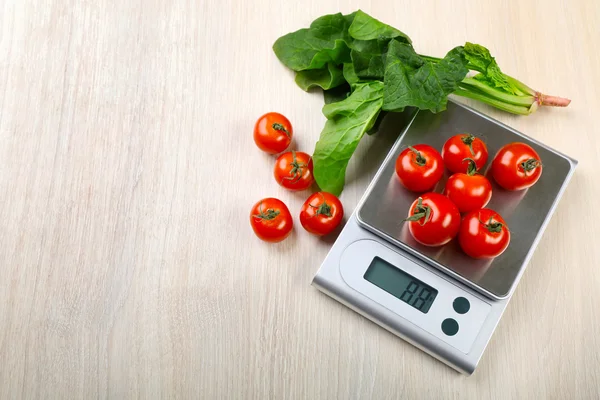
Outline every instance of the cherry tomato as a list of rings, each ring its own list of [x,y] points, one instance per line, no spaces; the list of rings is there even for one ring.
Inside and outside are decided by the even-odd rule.
[[[292,126],[289,120],[281,114],[274,112],[269,112],[258,119],[255,125],[254,132],[254,140],[257,146],[262,150],[271,154],[276,154],[285,150],[291,143],[293,132]]]
[[[432,189],[441,178],[444,171],[443,160],[439,152],[431,146],[424,144],[419,144],[414,146],[410,146],[400,153],[396,161],[395,167],[397,175],[402,185],[409,190],[416,192],[424,192]]]
[[[471,257],[476,258],[493,258],[498,256],[504,252],[508,246],[510,241],[510,232],[503,218],[497,213],[490,209],[481,209],[470,212],[466,215],[461,223],[459,235],[459,243],[464,252]]]
[[[314,180],[313,175],[313,164],[311,156],[303,152],[292,151],[284,153],[277,158],[274,169],[274,175],[276,180],[281,186],[294,191],[307,189],[311,186]]]
[[[330,233],[339,225],[343,218],[344,213],[342,204],[338,198],[332,194],[325,192],[319,192],[311,195],[305,202],[302,207],[300,214],[300,221],[305,230],[313,234],[321,236]]]
[[[279,242],[288,237],[292,230],[293,226],[293,221],[288,208],[283,202],[275,198],[265,198],[256,203],[253,207],[250,213],[250,223],[256,235],[262,240],[268,242]]]
[[[431,192],[423,195],[413,202],[410,208],[408,216],[409,230],[416,241],[427,246],[440,246],[446,244],[456,236],[460,227],[460,214],[456,206],[447,197],[440,194]]]
[[[542,174],[542,165],[540,157],[535,150],[525,143],[514,142],[506,145],[499,150],[492,163],[491,170],[492,175],[498,184],[505,189],[513,191],[520,190],[530,187],[536,183]]]
[[[448,180],[445,187],[445,194],[457,207],[461,213],[468,212],[474,210],[480,209],[486,206],[492,197],[492,186],[486,177],[477,173],[475,161],[468,158],[469,165],[467,173],[454,173]]]
[[[475,161],[478,170],[483,168],[488,158],[488,151],[484,142],[480,139],[470,134],[459,134],[452,137],[445,142],[442,151],[442,156],[447,169],[454,173],[465,172],[468,166],[464,159],[470,158]]]

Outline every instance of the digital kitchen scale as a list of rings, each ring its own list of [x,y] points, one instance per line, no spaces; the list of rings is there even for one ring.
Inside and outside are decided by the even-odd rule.
[[[415,113],[390,151],[356,209],[349,219],[314,278],[313,283],[318,289],[462,373],[471,374],[475,369],[549,220],[577,165],[576,161],[472,109],[450,101],[447,110],[438,114],[422,111]],[[499,212],[504,218],[511,232],[511,244],[502,255],[492,260],[474,260],[463,254],[455,240],[445,246],[434,248],[423,246],[413,240],[403,219],[407,217],[409,208],[418,195],[403,189],[395,173],[395,159],[407,145],[426,143],[440,150],[447,139],[458,133],[470,133],[483,136],[489,151],[488,168],[496,152],[505,144],[516,141],[527,143],[537,151],[543,162],[543,174],[534,186],[524,191],[508,192],[498,187],[492,180],[493,196],[487,207]],[[441,192],[448,176],[447,172],[434,191]]]

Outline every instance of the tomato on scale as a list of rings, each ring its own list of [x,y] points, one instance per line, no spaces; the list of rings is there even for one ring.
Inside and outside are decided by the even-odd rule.
[[[488,157],[488,152],[487,147],[483,141],[471,134],[459,134],[452,137],[445,142],[442,151],[442,155],[444,163],[449,170],[454,173],[464,172],[467,167],[465,160],[472,159],[476,164],[478,170],[482,169],[487,161]]]
[[[445,194],[458,208],[461,213],[467,212],[485,207],[492,197],[492,186],[486,177],[477,172],[476,162],[472,158],[467,158],[468,165],[466,173],[454,173],[448,180],[445,187]]]
[[[510,232],[503,218],[497,213],[490,209],[481,209],[470,212],[466,215],[461,223],[459,235],[459,243],[464,252],[472,258],[493,258],[502,254],[506,249],[510,242]]]
[[[311,195],[305,202],[302,207],[300,214],[300,221],[305,230],[318,236],[325,235],[333,231],[341,222],[343,218],[344,212],[342,204],[338,198],[332,194],[325,192],[319,192]]]
[[[283,202],[275,198],[265,198],[255,204],[250,213],[250,223],[256,235],[262,240],[268,242],[279,242],[288,237],[292,230],[293,226],[293,221],[288,208]]]
[[[515,142],[506,145],[499,150],[492,163],[491,169],[491,173],[497,183],[506,190],[512,191],[525,189],[534,185],[539,179],[542,173],[542,167],[541,158],[534,149],[525,143]]]
[[[427,246],[441,246],[447,243],[457,235],[460,227],[460,214],[455,204],[445,196],[438,193],[430,192],[423,195],[413,202],[409,210],[409,214],[405,221],[408,221],[410,231],[415,240],[420,243]]]
[[[282,186],[293,191],[304,190],[310,187],[314,181],[313,174],[313,164],[311,156],[303,152],[290,151],[282,154],[277,158],[274,169],[274,176],[277,182]]]
[[[254,132],[254,140],[257,146],[262,150],[271,154],[276,154],[282,152],[290,145],[293,134],[292,126],[289,120],[281,114],[274,112],[269,112],[258,119],[255,125]]]
[[[419,144],[414,146],[410,146],[401,152],[396,160],[395,169],[398,177],[402,185],[407,189],[414,192],[425,192],[432,189],[442,177],[444,172],[444,165],[443,160],[439,152],[431,146],[424,144]]]

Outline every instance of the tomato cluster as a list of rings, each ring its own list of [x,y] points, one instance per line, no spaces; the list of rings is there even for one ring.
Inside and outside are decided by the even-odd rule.
[[[278,184],[287,189],[294,191],[306,190],[311,187],[314,181],[312,157],[306,153],[292,150],[284,152],[291,144],[293,133],[292,125],[286,117],[279,113],[271,112],[262,116],[257,120],[254,130],[254,141],[260,149],[270,154],[283,153],[275,160],[274,177]],[[269,242],[280,242],[289,236],[293,228],[293,219],[287,206],[281,200],[274,198],[265,198],[255,204],[250,213],[250,223],[256,235],[262,240]],[[301,208],[300,221],[305,230],[316,235],[325,235],[334,230],[342,222],[344,211],[340,200],[332,194],[325,192],[317,192],[308,197]]]
[[[415,192],[428,192],[418,197],[411,205],[407,219],[409,230],[416,241],[427,246],[442,246],[457,236],[460,246],[466,254],[474,258],[490,258],[497,257],[505,251],[510,241],[510,232],[503,218],[497,212],[485,208],[492,196],[492,187],[488,179],[478,172],[486,164],[488,157],[487,146],[481,139],[469,134],[460,134],[452,137],[444,144],[441,155],[434,147],[423,144],[410,146],[401,152],[396,161],[395,169],[400,182],[406,189]],[[523,143],[509,143],[500,149],[492,161],[490,173],[499,186],[507,190],[520,190],[530,187],[538,181],[542,172],[541,159],[534,149]],[[443,176],[444,167],[453,173],[447,181],[443,189],[443,194],[432,192]],[[461,213],[465,214],[461,222]]]

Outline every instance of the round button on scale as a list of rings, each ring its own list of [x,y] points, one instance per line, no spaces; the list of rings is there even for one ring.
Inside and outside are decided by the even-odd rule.
[[[470,305],[469,300],[463,297],[458,297],[454,300],[453,305],[453,309],[459,314],[464,314],[468,312],[470,308]]]
[[[458,332],[459,328],[458,322],[452,318],[448,318],[443,321],[441,326],[442,330],[445,334],[449,336],[453,336]]]

